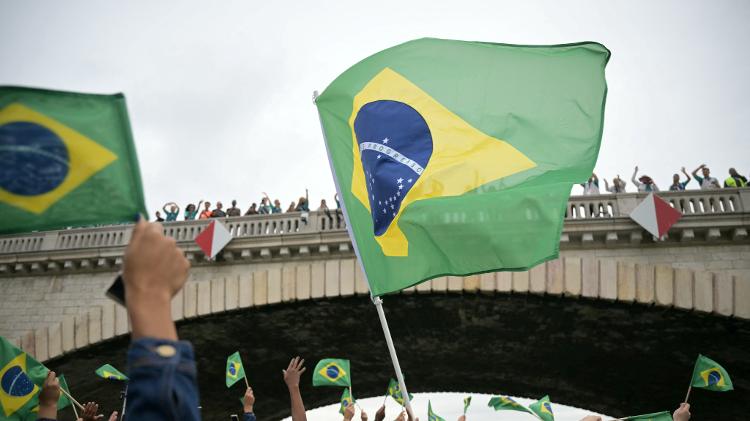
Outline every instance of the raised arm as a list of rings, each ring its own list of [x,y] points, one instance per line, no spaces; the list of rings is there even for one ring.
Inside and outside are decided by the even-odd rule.
[[[697,177],[697,172],[703,168],[704,166],[705,168],[705,164],[701,164],[700,166],[695,169],[692,173],[693,177]]]
[[[57,377],[55,371],[49,371],[38,396],[39,405],[38,418],[42,419],[57,420],[57,405],[60,395],[59,379]]]
[[[687,179],[685,183],[689,183],[691,181],[691,177],[690,176],[686,171],[685,167],[684,166],[680,168],[683,174],[684,174]]]
[[[282,370],[284,380],[287,385],[290,394],[292,421],[306,421],[306,414],[299,387],[300,376],[306,369],[303,365],[305,360],[295,356],[290,362],[286,370]]]
[[[162,224],[141,221],[136,224],[123,259],[123,275],[127,308],[132,327],[131,344],[127,354],[130,378],[128,388],[128,413],[130,419],[177,419],[185,421],[199,420],[198,405],[198,391],[193,350],[190,343],[177,340],[177,331],[171,317],[171,302],[173,297],[182,287],[187,279],[190,265],[181,249],[176,246],[175,240],[164,235]]]
[[[635,167],[631,180],[637,188],[640,184],[637,180],[636,178],[638,170],[638,166],[635,166]]]

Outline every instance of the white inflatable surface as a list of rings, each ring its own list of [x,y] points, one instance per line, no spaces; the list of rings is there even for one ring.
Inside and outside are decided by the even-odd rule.
[[[415,393],[412,405],[420,421],[427,421],[427,413],[428,399],[432,404],[432,408],[435,413],[447,421],[456,421],[463,412],[463,397],[472,396],[471,404],[466,415],[467,421],[503,420],[512,421],[533,421],[538,419],[530,414],[514,411],[496,411],[486,405],[493,395],[472,393],[439,392],[441,393]],[[605,421],[614,418],[586,410],[552,402],[552,408],[556,421],[578,421],[587,415],[600,415]],[[313,421],[331,421],[344,419],[338,412],[341,405],[337,402],[326,406],[307,410],[307,419]],[[367,413],[369,421],[374,420],[374,414],[384,402],[384,396],[358,399],[357,404]],[[385,421],[393,421],[397,416],[401,408],[391,397],[386,400],[386,416]],[[513,397],[516,401],[525,406],[534,403],[535,399]],[[331,396],[341,395],[341,389],[331,388]],[[354,421],[360,421],[360,408],[357,409]]]

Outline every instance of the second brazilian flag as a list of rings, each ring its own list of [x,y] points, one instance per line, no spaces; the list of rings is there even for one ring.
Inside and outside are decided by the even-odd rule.
[[[331,164],[356,246],[373,295],[383,295],[441,275],[464,275],[499,270],[524,270],[558,255],[560,235],[568,197],[573,184],[587,180],[595,164],[601,139],[606,91],[604,72],[610,53],[603,45],[591,42],[552,46],[523,46],[435,39],[421,39],[398,45],[360,61],[334,80],[316,100]]]
[[[330,358],[319,361],[314,370],[312,378],[313,386],[336,386],[351,387],[351,377],[349,360],[341,359],[332,359]]]

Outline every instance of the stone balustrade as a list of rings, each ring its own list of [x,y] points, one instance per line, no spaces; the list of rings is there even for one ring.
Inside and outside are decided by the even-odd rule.
[[[629,193],[571,197],[567,207],[561,245],[563,249],[600,246],[637,247],[658,242],[747,242],[750,223],[750,189],[722,189],[718,190],[691,190],[679,192],[663,192],[659,195],[684,214],[683,219],[663,239],[653,239],[627,216],[647,194],[641,193]],[[111,270],[120,266],[122,252],[129,240],[132,224],[116,225],[0,236],[0,276],[20,276],[46,272]],[[351,246],[343,219],[334,210],[328,215],[322,212],[310,212],[305,219],[301,213],[292,213],[246,216],[221,219],[235,238],[219,257],[221,261],[263,260],[326,254],[332,251],[351,252]],[[208,263],[195,244],[194,239],[207,224],[207,219],[164,223],[165,234],[176,239],[194,265]]]

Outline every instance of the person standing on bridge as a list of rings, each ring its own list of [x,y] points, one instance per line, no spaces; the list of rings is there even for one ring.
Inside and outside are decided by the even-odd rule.
[[[253,202],[245,214],[245,216],[252,215],[256,215],[259,213],[257,208],[257,204]]]
[[[700,185],[702,190],[709,189],[713,189],[720,188],[719,181],[715,178],[710,176],[710,169],[704,164],[702,164],[692,172],[693,176]],[[700,169],[702,171],[703,177],[697,175],[697,173]]]
[[[638,166],[636,166],[632,175],[631,180],[638,190],[640,192],[658,192],[659,190],[658,186],[654,183],[650,176],[644,175],[637,179],[636,178],[638,171]]]
[[[227,216],[225,212],[222,210],[223,206],[222,202],[218,201],[216,203],[216,207],[211,213],[211,218],[218,218],[225,217]]]
[[[596,174],[593,172],[591,176],[586,183],[580,183],[583,188],[583,195],[585,196],[592,195],[596,195],[600,194],[599,184],[599,180]]]
[[[204,209],[200,214],[199,219],[207,219],[211,217],[212,212],[210,209],[211,203],[207,201],[204,205]]]
[[[669,188],[670,191],[684,191],[687,185],[691,180],[691,178],[686,171],[684,166],[681,169],[682,173],[687,177],[686,181],[680,183],[680,176],[676,172],[673,176],[673,184]]]
[[[236,206],[237,202],[236,200],[232,200],[232,207],[228,209],[227,208],[226,214],[228,217],[232,217],[241,216],[241,210]]]
[[[186,206],[184,215],[184,219],[187,220],[195,220],[201,205],[203,202],[203,200],[200,200],[197,206],[196,205],[191,203]]]
[[[605,190],[613,194],[624,193],[625,191],[626,182],[618,175],[612,180],[614,181],[611,187],[605,178],[604,180],[605,184]]]
[[[169,202],[164,205],[162,210],[165,212],[166,218],[166,222],[171,222],[176,221],[179,213],[179,206],[174,202]],[[167,208],[169,205],[169,209]]]
[[[724,187],[728,188],[747,187],[747,178],[746,178],[738,173],[735,168],[730,168],[729,171],[730,176],[724,182]]]

